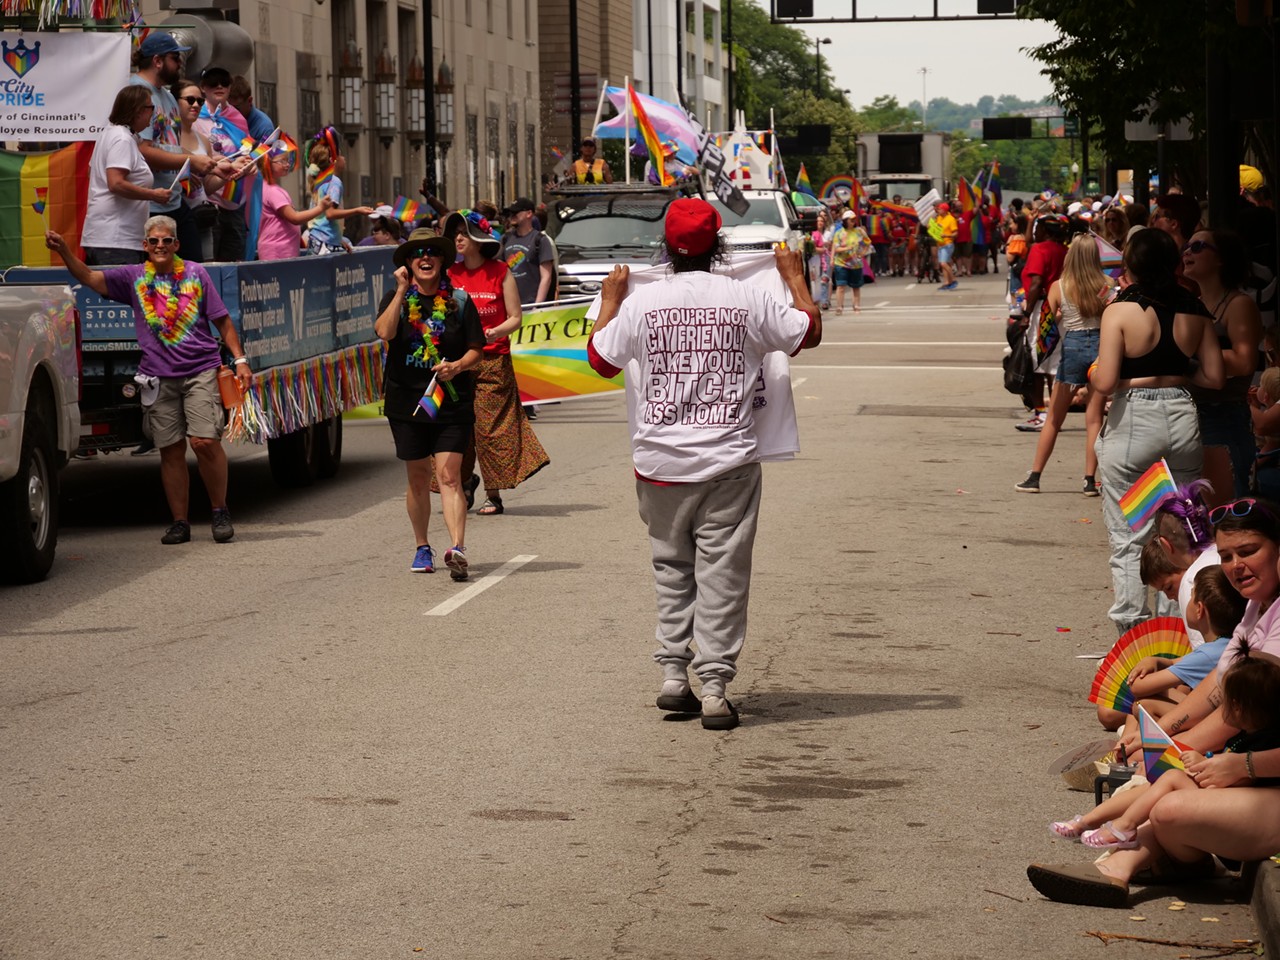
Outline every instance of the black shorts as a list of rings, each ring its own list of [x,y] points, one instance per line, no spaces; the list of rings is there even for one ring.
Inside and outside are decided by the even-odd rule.
[[[393,435],[397,458],[403,461],[421,460],[439,453],[464,453],[471,437],[473,428],[471,424],[438,424],[424,419],[422,423],[394,420],[388,420]]]

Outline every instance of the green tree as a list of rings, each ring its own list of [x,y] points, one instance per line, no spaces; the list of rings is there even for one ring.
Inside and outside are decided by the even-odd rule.
[[[919,112],[901,105],[895,96],[882,95],[875,98],[872,103],[861,108],[858,112],[862,119],[863,130],[877,132],[910,131],[919,120]]]

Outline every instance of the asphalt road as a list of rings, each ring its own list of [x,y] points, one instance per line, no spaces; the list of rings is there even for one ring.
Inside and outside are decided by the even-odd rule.
[[[468,520],[473,586],[407,571],[414,546],[402,505],[403,476],[383,423],[349,424],[341,474],[303,493],[274,489],[262,451],[238,450],[230,482],[237,541],[215,546],[199,492],[193,543],[166,548],[157,457],[74,463],[65,474],[60,557],[47,583],[0,591],[0,958],[516,958],[1175,957],[1187,950],[1122,941],[1106,947],[1088,931],[1217,944],[1257,935],[1240,891],[1228,885],[1141,891],[1133,910],[1106,911],[1049,904],[1025,882],[1028,861],[1084,861],[1080,847],[1050,838],[1046,823],[1085,810],[1089,800],[1044,772],[1051,759],[1098,733],[1085,697],[1095,664],[1076,655],[1107,649],[1109,583],[1099,502],[1079,496],[1082,420],[1074,416],[1035,498],[1012,492],[1030,462],[1033,438],[1012,429],[1023,413],[999,382],[1005,310],[997,280],[969,281],[951,295],[889,279],[867,289],[863,314],[827,317],[826,343],[793,364],[803,452],[794,463],[767,465],[747,646],[731,691],[744,723],[730,734],[663,719],[654,706],[653,603],[644,532],[636,513],[623,406],[617,396],[549,407],[535,426],[553,463],[508,498],[506,516]]]

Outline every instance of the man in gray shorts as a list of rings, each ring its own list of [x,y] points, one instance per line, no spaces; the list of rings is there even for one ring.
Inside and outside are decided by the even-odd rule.
[[[165,545],[189,542],[189,486],[186,450],[188,438],[213,508],[212,539],[223,544],[235,536],[226,502],[228,463],[220,442],[225,419],[216,378],[221,364],[220,346],[210,331],[211,322],[232,354],[235,372],[243,389],[252,385],[253,375],[236,330],[212,280],[201,264],[182,260],[178,254],[177,225],[172,218],[161,215],[151,217],[144,226],[146,263],[96,270],[84,265],[58,233],[46,232],[46,246],[60,256],[75,279],[105,298],[133,306],[137,341],[142,352],[138,375],[145,379],[143,390],[144,419],[161,454],[162,483],[174,521],[161,539]]]

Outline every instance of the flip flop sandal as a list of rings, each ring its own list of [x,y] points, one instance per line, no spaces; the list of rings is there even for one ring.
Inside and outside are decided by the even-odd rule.
[[[1046,897],[1057,902],[1080,905],[1119,908],[1127,906],[1129,901],[1129,887],[1125,881],[1101,873],[1093,864],[1071,865],[1050,865],[1032,864],[1027,869],[1028,880],[1036,890]]]
[[[473,473],[469,479],[462,485],[465,492],[467,509],[471,510],[474,505],[475,494],[481,482],[478,475]]]
[[[1092,849],[1105,849],[1128,850],[1138,849],[1140,845],[1136,838],[1136,830],[1130,831],[1124,831],[1115,827],[1112,821],[1107,821],[1103,826],[1097,829],[1084,831],[1080,836],[1080,841],[1083,845]],[[1108,831],[1115,839],[1107,840],[1101,839],[1102,831]]]
[[[1077,815],[1069,820],[1052,822],[1049,826],[1050,831],[1057,836],[1076,842],[1080,842],[1080,838],[1085,829],[1081,825],[1084,819],[1084,815]]]
[[[504,513],[504,506],[501,498],[487,498],[477,512],[477,515],[484,516],[500,515]]]

